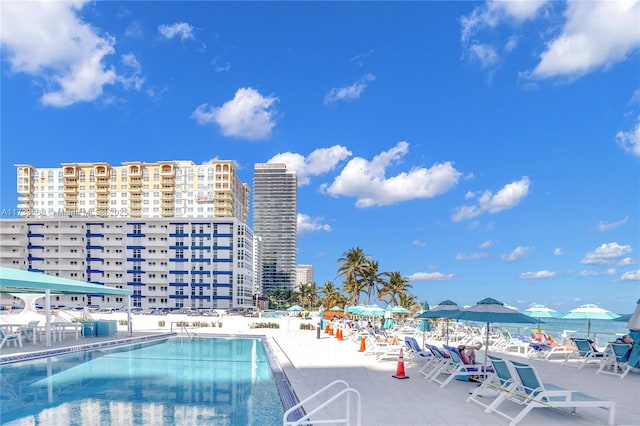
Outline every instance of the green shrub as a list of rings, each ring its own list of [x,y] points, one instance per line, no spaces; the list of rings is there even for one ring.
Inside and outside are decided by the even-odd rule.
[[[277,323],[269,322],[271,323],[252,323],[248,326],[253,329],[258,328],[278,328],[281,326]]]
[[[303,330],[315,330],[315,326],[311,323],[301,323],[300,325],[300,329]]]
[[[161,327],[165,327],[166,321],[164,320],[159,320],[158,322],[158,326]]]

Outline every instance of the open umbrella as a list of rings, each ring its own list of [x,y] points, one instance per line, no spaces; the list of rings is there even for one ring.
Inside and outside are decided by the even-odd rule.
[[[441,318],[446,319],[446,331],[445,344],[448,345],[448,323],[449,319],[453,319],[458,318],[462,310],[456,303],[452,301],[447,299],[442,302],[432,309],[422,313],[415,318],[420,319]]]
[[[304,308],[298,305],[294,305],[288,308],[287,307],[287,311],[292,312],[300,312],[305,310]]]
[[[540,318],[558,318],[563,317],[561,313],[543,305],[534,305],[524,311],[524,315],[525,314],[533,318],[539,319],[537,329],[540,329]]]
[[[339,306],[335,306],[331,308],[330,307],[330,311],[337,312],[343,311],[343,308],[340,308]]]
[[[564,319],[586,319],[588,324],[587,333],[587,338],[591,337],[590,336],[591,320],[596,319],[608,320],[617,318],[619,315],[593,304],[585,304],[568,312],[568,313],[563,316]]]
[[[535,324],[536,320],[513,309],[504,306],[504,304],[493,298],[485,298],[475,305],[465,309],[461,313],[458,319],[468,321],[486,322],[485,362],[485,367],[488,358],[487,355],[489,343],[489,325],[492,323],[531,323]]]
[[[391,308],[391,312],[394,314],[407,314],[411,312],[407,309],[401,306],[394,306]]]

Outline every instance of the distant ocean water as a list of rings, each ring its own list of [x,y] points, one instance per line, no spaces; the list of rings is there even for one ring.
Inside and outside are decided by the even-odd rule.
[[[548,318],[543,320],[539,327],[547,333],[555,337],[560,337],[565,329],[570,337],[587,337],[587,333],[588,321],[580,319],[564,319]],[[612,320],[591,320],[591,325],[590,329],[591,335],[597,334],[599,341],[609,341],[613,340],[619,335],[627,334],[629,331],[627,328],[627,322],[616,321]],[[504,326],[512,332],[516,332],[520,331],[520,334],[531,334],[531,330],[537,328],[537,324],[512,324]]]

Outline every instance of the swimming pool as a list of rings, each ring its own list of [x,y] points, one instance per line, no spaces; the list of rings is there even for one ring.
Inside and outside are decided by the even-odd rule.
[[[260,338],[201,338],[193,339],[171,338],[160,342],[139,344],[124,347],[89,351],[9,364],[0,367],[0,424],[60,425],[203,425],[276,425],[282,423],[283,405],[265,347]]]

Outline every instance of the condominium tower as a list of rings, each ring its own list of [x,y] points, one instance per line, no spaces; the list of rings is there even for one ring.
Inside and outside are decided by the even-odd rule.
[[[261,278],[262,282],[260,286],[262,294],[266,294],[275,289],[289,290],[294,288],[296,282],[297,204],[297,181],[295,172],[288,171],[285,164],[267,163],[263,163],[254,165],[253,198],[253,226],[254,234],[262,239],[261,251],[262,263]]]
[[[40,168],[27,164],[17,164],[17,191],[20,195],[18,207],[12,215],[5,212],[4,216],[41,217],[53,217],[57,216],[159,218],[164,217],[197,218],[232,217],[247,223],[249,204],[249,187],[237,178],[236,167],[233,161],[213,161],[208,164],[197,165],[190,161],[160,161],[155,163],[137,162],[126,162],[117,167],[105,162],[83,163],[63,163],[58,168]]]

